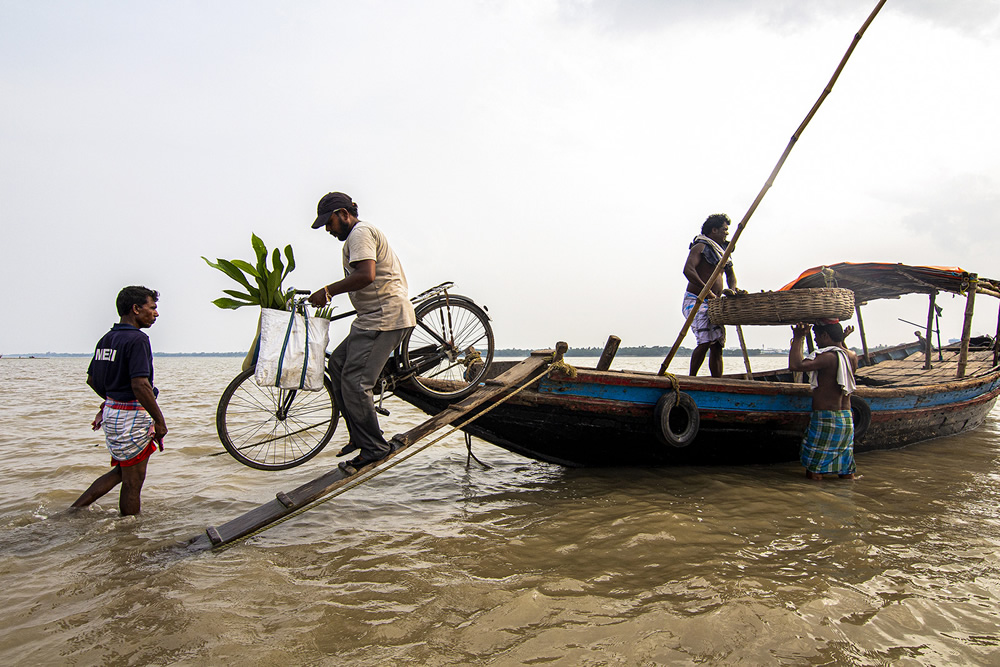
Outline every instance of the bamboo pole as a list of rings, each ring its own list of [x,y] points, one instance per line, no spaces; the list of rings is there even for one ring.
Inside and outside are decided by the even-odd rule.
[[[932,291],[929,296],[929,305],[925,338],[925,362],[923,367],[926,371],[932,368],[932,361],[931,363],[933,345],[932,344],[932,339],[935,310],[936,291]]]
[[[940,316],[942,312],[942,308],[939,306],[935,306],[935,324],[938,352],[938,358],[939,362],[943,362],[943,356],[941,340],[941,333]]]
[[[775,180],[777,175],[798,139],[832,89],[851,55],[865,32],[887,0],[880,0],[855,36],[823,91],[791,138],[785,149],[764,185],[738,225],[735,233],[718,264],[698,296],[696,302],[672,347],[660,368],[658,375],[664,375],[690,328],[694,318],[703,303],[712,286],[721,274],[740,237],[750,218]]]
[[[746,370],[746,379],[751,381],[754,379],[749,358],[741,325],[735,325],[740,343]]]
[[[856,301],[855,306],[855,310],[858,321],[860,337],[861,337],[863,353],[867,365],[871,365],[871,359],[867,343],[863,320],[861,312],[860,303]]]
[[[969,283],[963,328],[961,347],[957,376],[959,378],[963,378],[965,374],[968,358],[974,308],[975,295],[977,291],[978,275],[974,273],[969,273]]]
[[[994,341],[994,345],[993,366],[996,366],[1000,360],[1000,308],[998,308],[997,329]]]

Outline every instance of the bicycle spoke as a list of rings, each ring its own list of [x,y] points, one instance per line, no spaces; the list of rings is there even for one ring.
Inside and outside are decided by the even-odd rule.
[[[257,386],[253,379],[252,370],[241,373],[224,393],[217,414],[217,424],[220,436],[227,451],[241,462],[249,466],[262,469],[282,469],[297,465],[315,456],[327,443],[335,430],[339,416],[329,384],[325,391],[311,392]]]

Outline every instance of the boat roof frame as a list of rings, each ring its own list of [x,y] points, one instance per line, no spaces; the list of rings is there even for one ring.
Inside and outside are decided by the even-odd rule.
[[[809,268],[797,278],[780,289],[784,291],[807,288],[836,287],[851,289],[855,294],[855,300],[860,303],[881,299],[897,299],[906,294],[917,293],[929,294],[943,292],[965,295],[968,291],[973,274],[958,267],[923,266],[887,263],[842,263]],[[1000,281],[978,276],[974,284],[976,292],[1000,299]]]

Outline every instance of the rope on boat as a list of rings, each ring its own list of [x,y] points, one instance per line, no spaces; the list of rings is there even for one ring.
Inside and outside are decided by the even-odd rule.
[[[576,368],[562,360],[551,362],[549,369],[554,369],[559,371],[571,378],[574,378],[579,374]]]
[[[307,511],[316,507],[369,480],[426,449],[483,416],[529,387],[549,374],[556,365],[562,363],[576,374],[576,370],[562,362],[556,362],[509,394],[503,397],[495,403],[469,419],[452,428],[442,435],[427,443],[418,447],[408,447],[406,452],[390,460],[386,465],[379,467],[341,487],[322,498],[316,500],[238,539],[215,547],[213,551],[223,551],[238,543],[256,536]]]

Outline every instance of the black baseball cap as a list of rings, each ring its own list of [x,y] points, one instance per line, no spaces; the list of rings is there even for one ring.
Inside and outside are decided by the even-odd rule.
[[[322,197],[319,202],[317,208],[317,217],[312,225],[312,229],[318,229],[326,226],[333,212],[340,209],[348,209],[353,215],[357,215],[357,207],[349,195],[339,192],[330,192]]]

